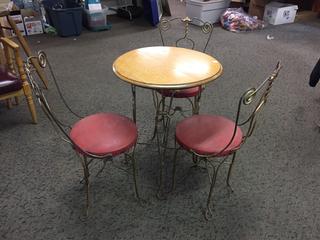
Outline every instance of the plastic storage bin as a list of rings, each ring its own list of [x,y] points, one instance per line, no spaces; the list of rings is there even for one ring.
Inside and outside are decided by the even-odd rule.
[[[205,22],[207,22],[214,23],[219,21],[220,19],[221,14],[228,8],[230,4],[230,0],[212,0],[208,1],[194,0],[187,0],[186,3],[186,8],[187,16],[191,18],[196,18],[200,19]],[[195,20],[195,24],[201,24],[200,22],[196,21]]]
[[[83,9],[84,13],[84,23],[83,21],[85,28],[86,26],[89,30],[96,31],[105,30],[110,29],[111,25],[108,25],[107,22],[107,15],[108,9],[107,7],[100,10],[93,10]]]
[[[47,1],[49,0],[43,2],[45,8],[48,16],[49,23],[55,27],[59,36],[63,37],[74,36],[80,35],[82,31],[82,14],[83,8],[69,1],[64,2],[60,1]]]

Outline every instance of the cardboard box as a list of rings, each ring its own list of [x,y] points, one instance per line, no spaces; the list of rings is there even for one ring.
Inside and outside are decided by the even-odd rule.
[[[24,20],[25,27],[27,35],[43,34],[43,28],[42,21],[39,19],[32,17],[25,17]]]
[[[264,7],[262,7],[257,5],[251,4],[249,8],[249,15],[252,16],[256,16],[259,17],[257,18],[261,20],[263,19],[264,11]]]
[[[17,27],[20,31],[22,35],[26,35],[25,29],[24,26],[23,18],[20,11],[11,11],[10,14],[10,16],[15,23],[16,23]],[[15,36],[15,32],[14,34],[13,30],[10,30],[12,35]]]
[[[276,25],[290,23],[294,22],[294,21],[298,7],[297,5],[288,4],[276,2],[272,2],[268,4],[267,4],[264,11],[264,21],[268,22],[273,25]]]
[[[256,16],[259,17],[257,18],[262,20],[263,18],[265,5],[272,1],[273,0],[252,0],[250,1],[249,10],[249,15],[254,16]]]

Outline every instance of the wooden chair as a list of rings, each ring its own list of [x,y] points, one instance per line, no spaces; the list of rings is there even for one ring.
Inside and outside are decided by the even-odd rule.
[[[27,57],[29,57],[33,55],[33,54],[30,47],[28,43],[18,28],[14,20],[10,17],[10,13],[7,11],[3,11],[1,12],[0,13],[0,37],[3,37],[12,38],[11,34],[14,33],[20,45]],[[45,74],[38,63],[35,59],[31,59],[32,63],[36,69],[38,75],[42,81],[46,89],[48,85],[47,80],[47,79]],[[12,33],[8,34],[7,33],[8,31],[12,31]]]
[[[134,122],[130,119],[124,116],[114,113],[98,113],[83,117],[75,113],[67,103],[60,90],[60,88],[50,65],[44,52],[40,51],[37,56],[29,57],[25,65],[26,72],[30,82],[33,91],[41,108],[62,140],[70,145],[80,158],[84,175],[83,179],[86,189],[86,213],[88,213],[90,203],[89,184],[90,171],[89,167],[93,160],[99,160],[104,164],[97,175],[101,173],[107,162],[113,163],[114,156],[125,155],[127,161],[131,159],[132,173],[134,185],[134,192],[139,201],[140,199],[137,185],[135,153],[135,147],[138,135],[137,128]],[[66,108],[79,120],[72,124],[68,124],[58,119],[51,106],[42,89],[34,77],[35,69],[32,63],[31,58],[38,61],[39,65],[43,68],[48,67],[55,85],[58,91],[60,99],[62,100]],[[122,171],[127,169],[120,168]]]
[[[201,20],[196,18],[191,19],[188,17],[183,18],[177,17],[172,19],[162,18],[160,21],[158,28],[160,33],[162,44],[164,46],[171,46],[187,48],[204,52],[206,52],[207,47],[211,39],[213,28],[212,24]],[[153,97],[156,111],[154,131],[152,139],[155,137],[158,131],[158,124],[164,119],[159,115],[169,115],[171,116],[178,111],[184,115],[181,107],[177,106],[173,107],[173,99],[176,98],[188,100],[192,108],[192,114],[199,114],[201,94],[204,89],[204,86],[197,86],[191,88],[174,90],[168,89],[165,90],[161,89],[153,91]],[[192,39],[201,35],[203,41],[196,42]],[[166,99],[170,99],[167,108],[166,105]],[[174,37],[178,35],[178,39]],[[159,99],[158,93],[160,97]]]
[[[30,86],[27,80],[27,78],[19,51],[19,46],[15,43],[9,39],[2,37],[0,42],[3,44],[4,52],[6,63],[0,67],[0,100],[6,100],[9,108],[10,108],[11,104],[11,99],[15,98],[17,104],[18,102],[18,97],[24,95],[26,98],[30,113],[31,113],[33,123],[37,123],[37,117]]]
[[[208,172],[210,180],[210,188],[206,204],[205,217],[207,219],[212,216],[210,205],[213,189],[215,185],[218,172],[222,164],[227,162],[228,157],[232,155],[231,163],[229,161],[229,168],[226,181],[227,186],[231,188],[229,183],[232,169],[237,152],[246,141],[252,134],[256,126],[257,116],[267,101],[272,85],[278,74],[281,68],[280,61],[271,75],[266,79],[256,88],[251,88],[243,93],[238,103],[238,108],[236,113],[235,122],[223,116],[215,115],[196,115],[186,118],[177,124],[175,134],[176,145],[180,145],[175,149],[172,179],[172,191],[175,186],[175,181],[176,161],[178,152],[183,149],[189,152],[198,158],[198,164],[203,161]],[[244,111],[250,114],[243,116],[241,109],[245,106],[247,107],[251,105],[251,111]]]

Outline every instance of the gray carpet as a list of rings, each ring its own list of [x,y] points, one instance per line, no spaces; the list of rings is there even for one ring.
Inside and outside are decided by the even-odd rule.
[[[201,112],[233,117],[240,94],[249,87],[255,86],[269,74],[279,59],[284,67],[275,84],[258,129],[239,152],[231,181],[235,193],[229,195],[225,186],[226,168],[221,169],[214,195],[214,218],[207,223],[200,212],[205,203],[209,186],[205,171],[198,169],[193,170],[185,177],[192,163],[189,155],[179,155],[178,181],[177,190],[162,202],[155,197],[157,186],[158,157],[155,146],[138,146],[136,155],[139,166],[139,184],[141,193],[147,204],[142,207],[137,204],[132,191],[132,177],[109,165],[99,177],[92,176],[91,189],[93,203],[88,220],[84,218],[85,197],[82,186],[79,182],[82,175],[81,166],[72,150],[58,139],[47,120],[38,106],[39,123],[33,126],[25,101],[8,111],[4,104],[0,104],[0,178],[0,239],[42,239],[211,239],[247,240],[252,239],[319,239],[320,233],[320,184],[320,134],[315,124],[320,120],[320,102],[319,87],[313,89],[308,86],[308,77],[320,54],[319,42],[320,36],[319,21],[275,26],[270,26],[265,30],[240,34],[230,33],[216,26],[208,51],[223,64],[224,74],[206,88],[202,100]],[[111,66],[116,57],[129,50],[145,46],[160,45],[158,31],[142,21],[115,21],[111,31],[93,33],[85,31],[79,37],[64,38],[45,36],[35,36],[29,39],[34,51],[42,49],[47,52],[67,99],[76,111],[82,114],[111,111],[131,116],[131,94],[129,85],[121,81],[113,74]],[[139,141],[145,141],[151,136],[153,111],[150,90],[138,89],[138,113]],[[65,120],[74,121],[63,108],[52,83],[48,95],[60,117]],[[167,158],[167,184],[170,178],[172,151]],[[267,34],[272,34],[275,40],[266,40]],[[94,174],[100,166],[98,162],[92,169]],[[119,158],[114,163],[121,165],[123,159]]]

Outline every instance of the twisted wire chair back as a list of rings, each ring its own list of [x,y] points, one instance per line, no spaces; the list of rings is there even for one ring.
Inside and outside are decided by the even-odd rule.
[[[197,18],[192,18],[186,17],[184,18],[178,17],[169,19],[165,18],[161,19],[158,27],[160,34],[163,47],[164,46],[170,46],[181,47],[198,50],[198,51],[205,52],[212,36],[213,26],[211,23],[203,21]],[[197,33],[204,35],[205,37],[199,39],[203,40],[203,44],[197,43],[193,38],[201,36]],[[175,37],[178,33],[178,39],[175,39]],[[179,29],[182,32],[179,36]]]
[[[237,148],[240,148],[252,134],[256,127],[257,122],[257,118],[259,114],[265,105],[269,96],[272,87],[275,79],[276,79],[282,67],[282,66],[279,60],[273,72],[256,88],[251,88],[245,91],[241,96],[238,103],[237,111],[235,121],[235,125],[232,136],[229,142],[219,153],[214,155],[219,155],[225,151],[233,142],[237,132],[238,126],[246,128],[240,146]],[[251,110],[248,115],[246,113],[246,117],[242,117],[243,107],[247,107],[251,105],[252,106]],[[251,104],[256,103],[255,106]]]
[[[72,148],[79,151],[83,154],[90,157],[95,158],[103,159],[110,156],[105,156],[95,155],[85,151],[78,146],[70,137],[68,132],[71,130],[71,126],[69,124],[65,123],[59,119],[52,109],[45,95],[42,87],[40,86],[35,78],[37,78],[35,66],[32,64],[32,60],[36,59],[41,67],[41,68],[45,69],[47,66],[48,68],[54,83],[58,91],[60,97],[65,106],[74,116],[78,118],[82,118],[83,117],[76,113],[72,109],[68,104],[63,95],[61,91],[52,68],[44,51],[39,51],[37,56],[32,56],[27,58],[27,60],[24,65],[27,76],[34,94],[41,108],[49,120],[58,136],[64,141],[70,144]]]

